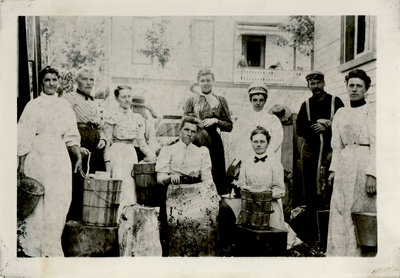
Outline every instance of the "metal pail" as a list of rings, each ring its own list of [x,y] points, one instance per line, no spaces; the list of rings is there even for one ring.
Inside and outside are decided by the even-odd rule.
[[[355,226],[357,241],[358,244],[364,246],[377,247],[377,220],[376,213],[362,212],[353,212],[352,215],[353,222]]]

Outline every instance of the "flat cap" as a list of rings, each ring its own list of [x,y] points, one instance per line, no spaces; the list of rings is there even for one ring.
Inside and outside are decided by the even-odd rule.
[[[307,77],[305,77],[307,81],[311,80],[312,79],[320,80],[324,80],[324,74],[322,72],[318,71],[314,71],[310,72],[310,73],[305,76]]]
[[[145,105],[145,101],[144,97],[140,96],[133,96],[132,99],[132,104],[136,106],[143,106]]]

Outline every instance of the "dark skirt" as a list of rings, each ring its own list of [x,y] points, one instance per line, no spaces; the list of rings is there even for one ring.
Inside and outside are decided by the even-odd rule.
[[[105,171],[104,154],[103,155],[104,149],[97,149],[97,145],[99,144],[100,138],[99,129],[86,125],[78,125],[78,129],[81,137],[81,147],[88,149],[91,153],[90,168],[90,172],[94,173],[96,171]],[[86,173],[86,164],[87,160],[83,158],[83,169]]]
[[[88,125],[78,124],[78,128],[81,138],[80,146],[88,149],[91,153],[90,163],[89,167],[92,174],[96,171],[105,171],[104,155],[103,153],[104,149],[97,149],[100,139],[100,135],[98,129],[94,127]],[[67,220],[73,220],[80,221],[82,217],[83,195],[83,184],[84,180],[80,173],[73,173],[72,188],[72,200],[67,218]],[[86,174],[87,168],[88,156],[82,156],[82,169]],[[74,155],[70,150],[70,157],[72,162],[73,168],[76,161],[76,159]]]
[[[207,129],[206,128],[199,132],[197,137],[193,143],[198,146],[204,146],[209,149],[212,166],[212,174],[214,183],[216,186],[218,194],[221,195],[228,193],[226,181],[225,163],[225,159],[223,143],[220,135],[215,128],[211,128]]]

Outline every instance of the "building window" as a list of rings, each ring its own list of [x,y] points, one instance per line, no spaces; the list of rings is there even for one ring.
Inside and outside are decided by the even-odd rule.
[[[266,36],[244,35],[242,37],[242,54],[245,57],[247,64],[248,67],[252,67],[265,68],[265,54]]]
[[[344,70],[357,66],[372,60],[376,59],[376,21],[374,16],[357,15],[359,16],[352,15],[354,16],[343,16],[342,19],[341,54],[341,65],[349,64],[343,67]]]

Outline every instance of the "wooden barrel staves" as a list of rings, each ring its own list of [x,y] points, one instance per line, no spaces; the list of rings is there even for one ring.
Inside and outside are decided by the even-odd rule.
[[[115,179],[107,179],[91,178],[85,177],[83,191],[83,205],[82,222],[83,224],[107,227],[112,227],[117,226],[117,213],[119,205],[122,181]]]
[[[156,207],[160,206],[160,189],[157,183],[157,179],[155,169],[155,163],[141,163],[139,164],[134,164],[132,174],[133,178],[134,176],[137,199],[137,203],[145,206],[152,207]]]
[[[249,228],[262,230],[269,228],[269,219],[272,212],[272,191],[268,191],[254,192],[247,189],[241,189],[241,209],[238,220],[238,224]]]

